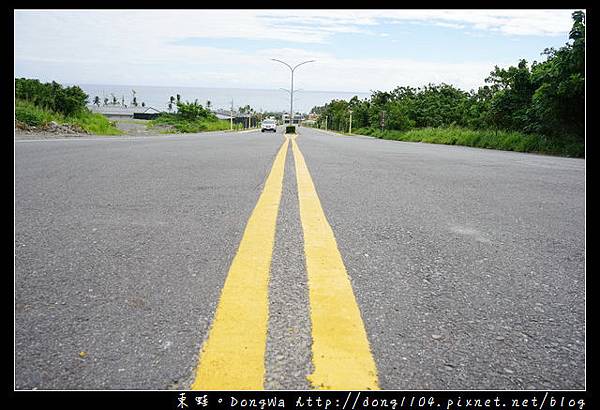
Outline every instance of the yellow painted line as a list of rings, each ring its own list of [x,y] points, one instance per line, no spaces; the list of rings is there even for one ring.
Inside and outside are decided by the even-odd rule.
[[[298,189],[300,213],[304,236],[304,246],[308,278],[311,315],[313,344],[312,348],[314,372],[307,377],[314,387],[320,389],[355,390],[379,389],[377,371],[370,349],[360,312],[354,296],[353,290],[332,230],[326,218],[303,156],[293,138],[292,143]]]
[[[276,157],[259,199],[249,219],[237,252],[233,260],[224,285],[209,335],[201,351],[195,378],[191,388],[195,390],[262,390],[265,370],[264,365],[268,319],[268,284],[278,210],[281,197],[285,160],[290,139],[286,139]]]

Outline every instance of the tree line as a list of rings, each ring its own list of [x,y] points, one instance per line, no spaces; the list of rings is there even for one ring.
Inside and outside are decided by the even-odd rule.
[[[88,96],[79,86],[64,87],[60,84],[54,81],[50,83],[42,83],[36,79],[17,78],[15,81],[15,99],[27,101],[37,106],[42,107],[67,116],[75,114],[82,111],[86,111],[86,105],[88,100]]]
[[[360,99],[356,96],[349,101],[333,100],[323,106],[314,107],[310,112],[320,114],[316,126],[341,131],[348,131],[351,119],[352,129],[365,128],[386,130],[407,131],[414,128],[458,126],[475,129],[516,131],[524,133],[533,133],[549,137],[571,139],[583,142],[585,138],[585,14],[580,10],[572,13],[573,23],[568,42],[559,49],[547,48],[541,54],[547,57],[543,62],[534,61],[530,66],[524,58],[515,66],[503,69],[496,66],[485,81],[485,85],[474,91],[466,92],[448,84],[429,84],[423,87],[400,86],[391,91],[372,91],[370,98]]]

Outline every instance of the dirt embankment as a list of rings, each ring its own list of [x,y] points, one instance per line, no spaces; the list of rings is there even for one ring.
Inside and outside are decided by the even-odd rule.
[[[90,135],[89,133],[79,126],[70,124],[59,124],[53,121],[47,124],[40,126],[31,126],[16,120],[15,127],[15,135],[36,135],[59,136],[79,136]]]
[[[51,122],[43,126],[31,126],[16,120],[15,127],[15,137],[21,139],[34,138],[50,138],[79,137],[92,135],[77,125],[65,124],[59,124],[55,122]],[[170,126],[162,126],[148,127],[148,121],[144,120],[139,120],[116,118],[109,118],[115,125],[122,132],[124,136],[133,136],[158,135],[166,132],[170,133],[174,131]]]

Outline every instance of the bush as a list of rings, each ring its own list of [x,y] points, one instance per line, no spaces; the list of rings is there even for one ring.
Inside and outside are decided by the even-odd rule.
[[[88,97],[77,85],[72,87],[64,88],[65,89],[60,88],[55,97],[55,104],[53,108],[54,110],[67,116],[72,115],[85,110]]]
[[[109,121],[106,117],[101,114],[91,112],[86,110],[87,111],[81,111],[72,117],[65,118],[66,122],[77,125],[89,133],[100,135],[120,135],[124,133],[117,128],[113,122]]]
[[[187,120],[191,121],[201,119],[205,119],[211,117],[212,113],[201,106],[196,99],[193,103],[187,102],[177,102],[178,113],[174,115],[178,115]]]
[[[161,126],[170,126],[178,132],[187,133],[192,133],[209,131],[228,130],[230,129],[230,121],[217,119],[214,115],[210,115],[206,118],[199,118],[192,120],[184,118],[180,113],[176,114],[171,114],[163,113],[155,119],[150,121],[150,127]],[[240,124],[234,124],[234,129],[239,128]]]
[[[17,101],[15,105],[15,116],[16,120],[24,123],[30,126],[40,126],[52,121],[52,114],[45,110],[41,108],[37,107],[33,104],[25,101]]]
[[[377,138],[404,141],[466,146],[522,152],[530,152],[564,156],[573,157],[585,157],[585,144],[574,138],[569,140],[562,138],[546,138],[540,135],[511,131],[474,130],[458,127],[429,127],[404,131],[388,130],[382,131],[372,128],[362,128],[356,130],[356,134],[373,136]]]
[[[30,126],[43,126],[53,121],[62,124],[76,125],[89,133],[101,135],[119,135],[123,133],[116,128],[114,124],[101,114],[91,113],[88,109],[80,110],[76,113],[70,116],[66,116],[48,109],[37,106],[31,102],[17,99],[15,103],[15,117],[17,121],[22,122]]]
[[[67,116],[75,114],[81,111],[85,111],[88,97],[82,89],[77,86],[64,88],[62,85],[55,82],[42,84],[39,80],[35,79],[19,78],[15,80],[15,98],[18,99],[28,101],[35,105]]]

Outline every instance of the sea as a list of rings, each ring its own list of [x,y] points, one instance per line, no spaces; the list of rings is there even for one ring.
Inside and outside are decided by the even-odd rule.
[[[126,105],[130,107],[134,94],[140,106],[143,101],[146,107],[151,107],[161,111],[167,111],[170,97],[179,94],[182,101],[192,102],[196,100],[204,107],[209,100],[213,110],[221,109],[230,110],[233,102],[234,110],[248,105],[257,112],[288,112],[290,107],[290,95],[286,90],[268,89],[216,88],[165,86],[148,86],[92,84],[76,84],[88,94],[90,105],[97,95],[103,103],[105,97],[112,101],[114,95],[120,104],[123,99]],[[360,99],[369,97],[371,93],[359,92],[313,91],[298,90],[294,92],[294,112],[309,113],[313,107],[323,105],[335,99],[340,100],[349,100],[356,95]]]

